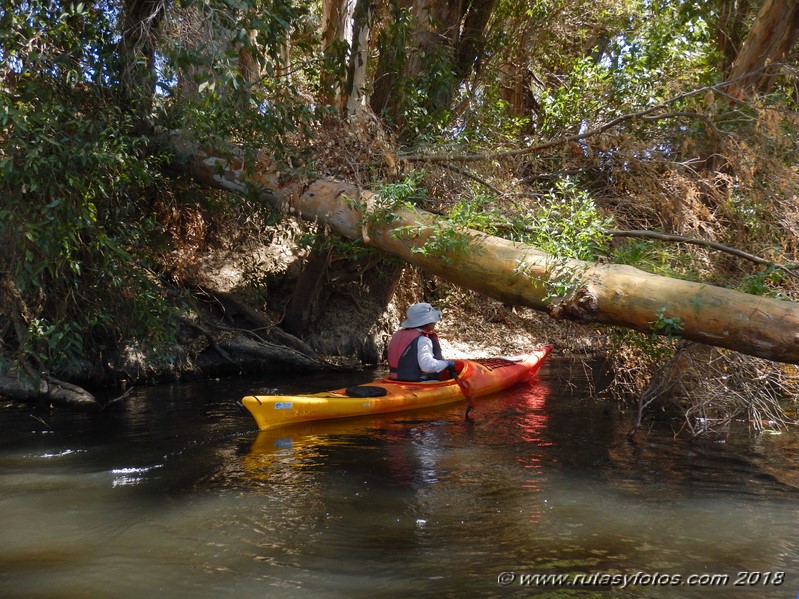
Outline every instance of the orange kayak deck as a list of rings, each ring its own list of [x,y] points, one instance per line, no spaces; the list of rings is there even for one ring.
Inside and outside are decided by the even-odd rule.
[[[435,406],[466,400],[461,386],[467,387],[472,399],[501,391],[534,377],[553,348],[549,345],[526,354],[512,357],[475,360],[455,360],[460,386],[455,379],[431,382],[410,382],[396,381],[384,378],[356,387],[360,391],[370,391],[369,387],[378,387],[374,391],[382,395],[373,397],[354,397],[349,395],[346,388],[306,395],[253,395],[244,397],[240,402],[253,417],[261,431],[294,423],[395,412]]]

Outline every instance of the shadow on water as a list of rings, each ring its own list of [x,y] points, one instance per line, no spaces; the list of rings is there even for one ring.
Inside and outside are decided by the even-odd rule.
[[[127,401],[99,415],[32,414],[9,405],[0,411],[5,436],[0,441],[0,501],[4,516],[0,554],[0,591],[5,596],[140,596],[146,593],[199,597],[226,595],[284,597],[530,596],[553,597],[796,597],[799,586],[799,550],[793,533],[797,528],[797,435],[736,436],[719,443],[700,443],[674,438],[669,425],[655,426],[633,444],[626,439],[631,417],[610,405],[587,400],[588,384],[565,363],[551,360],[535,383],[478,401],[475,421],[465,421],[463,404],[401,414],[318,423],[260,432],[235,403],[243,394],[268,391],[315,391],[369,380],[373,373],[299,380],[231,380],[136,390]],[[681,584],[690,576],[729,576],[726,587]],[[656,576],[683,577],[677,586],[652,584]],[[634,583],[597,578],[640,574]],[[733,585],[740,572],[755,572],[740,586]],[[563,580],[535,578],[563,575]]]

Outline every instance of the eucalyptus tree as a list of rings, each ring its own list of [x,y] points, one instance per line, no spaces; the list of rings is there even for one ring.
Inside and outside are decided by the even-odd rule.
[[[2,349],[0,353],[0,370],[22,373],[36,384],[42,372],[81,378],[104,376],[104,364],[128,360],[133,371],[145,353],[161,368],[174,361],[182,301],[169,281],[169,258],[183,244],[169,235],[170,214],[196,210],[196,200],[182,200],[181,184],[173,180],[155,140],[160,130],[182,128],[199,137],[274,143],[302,121],[291,119],[305,109],[285,98],[286,86],[258,75],[258,68],[245,68],[245,55],[274,77],[294,7],[282,3],[270,11],[238,10],[211,2],[182,6],[164,1],[140,0],[69,3],[53,0],[13,0],[0,9],[0,180],[3,200],[0,210],[0,271],[4,280],[0,288]]]
[[[86,358],[116,350],[117,343],[167,342],[171,333],[162,316],[168,312],[164,289],[156,284],[147,239],[160,228],[149,212],[152,198],[148,192],[162,181],[161,158],[148,151],[148,139],[142,136],[142,107],[152,94],[133,94],[130,90],[153,81],[133,68],[125,53],[135,47],[147,53],[130,35],[123,35],[118,7],[107,3],[65,4],[58,2],[8,2],[0,13],[0,112],[3,126],[0,138],[0,185],[4,199],[0,211],[0,231],[4,344],[1,357],[4,371],[14,363],[35,377],[40,372],[84,373],[90,368]]]
[[[445,198],[422,194],[419,208],[465,210],[489,232],[524,230],[527,217],[552,208],[547,203],[570,203],[554,191],[567,182],[587,193],[596,209],[618,224],[760,244],[752,249],[769,251],[774,242],[763,224],[779,220],[773,199],[790,197],[796,150],[763,128],[794,131],[791,113],[776,108],[793,105],[791,71],[778,66],[795,61],[796,3],[786,1],[599,0],[309,2],[304,0],[95,0],[76,4],[56,0],[11,0],[0,10],[0,318],[5,371],[15,366],[34,379],[40,371],[87,374],[111,354],[144,352],[174,360],[179,317],[186,313],[175,291],[181,255],[190,251],[178,232],[191,214],[222,220],[236,203],[238,195],[203,195],[202,188],[190,188],[182,165],[173,159],[176,146],[199,145],[218,172],[198,178],[203,185],[235,183],[240,194],[256,198],[264,188],[311,187],[325,159],[314,155],[334,126],[347,129],[329,116],[372,110],[374,153],[366,157],[360,186],[379,187],[410,174],[420,163],[433,177],[456,172]],[[602,260],[627,259],[633,250],[618,243]],[[271,172],[269,185],[252,188],[247,173]],[[792,260],[798,245],[788,236],[777,240]],[[722,270],[704,254],[704,275],[720,276]],[[364,163],[356,147],[340,163]],[[717,85],[731,78],[741,91]]]
[[[739,49],[730,69],[729,78],[735,82],[730,85],[730,94],[741,99],[755,92],[766,93],[771,91],[779,74],[779,66],[790,57],[799,36],[799,4],[791,0],[765,0],[746,38]]]

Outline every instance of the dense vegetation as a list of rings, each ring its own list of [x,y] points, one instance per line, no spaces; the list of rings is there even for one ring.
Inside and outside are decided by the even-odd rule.
[[[174,133],[222,152],[234,149],[254,161],[270,159],[286,178],[339,177],[382,192],[387,202],[411,202],[467,226],[536,245],[556,255],[628,263],[653,272],[791,299],[799,289],[790,265],[799,261],[799,159],[796,72],[797,9],[789,2],[602,0],[569,2],[554,0],[397,1],[213,0],[99,0],[95,1],[9,0],[0,11],[0,371],[36,381],[42,372],[72,380],[97,379],[142,355],[153,370],[172,365],[186,325],[198,312],[191,290],[193,267],[205,249],[256,234],[269,224],[288,232],[296,227],[250,195],[226,193],[199,185],[177,170],[165,137]],[[652,368],[678,349],[679,324],[665,317],[654,325],[665,337],[618,333],[614,342],[625,362],[617,383],[644,398]],[[350,271],[365,268],[375,260],[308,227],[299,232],[313,253],[329,266],[331,253],[348,258]],[[445,252],[459,241],[444,228],[424,251]],[[643,237],[639,231],[666,233],[717,246]],[[771,42],[759,48],[750,32],[766,26]],[[550,293],[569,293],[566,277]],[[400,276],[385,267],[380,276]],[[738,257],[718,246],[737,248]]]

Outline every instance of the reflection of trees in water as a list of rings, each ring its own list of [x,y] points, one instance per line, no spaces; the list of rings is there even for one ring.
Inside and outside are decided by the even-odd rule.
[[[265,556],[280,555],[285,548],[313,560],[339,552],[353,559],[390,559],[393,565],[407,564],[416,576],[439,575],[436,565],[465,559],[476,568],[501,555],[504,567],[590,573],[601,570],[652,569],[688,574],[691,563],[702,569],[753,568],[742,559],[778,561],[778,545],[766,543],[775,531],[769,520],[785,521],[788,515],[771,502],[754,506],[741,501],[742,495],[761,494],[766,499],[786,489],[768,477],[768,452],[789,452],[796,446],[779,438],[761,439],[760,465],[752,457],[751,444],[702,444],[674,438],[670,428],[652,429],[634,443],[625,436],[635,415],[620,412],[615,404],[585,399],[580,382],[561,380],[551,368],[539,382],[480,401],[474,423],[464,422],[462,405],[407,415],[312,425],[294,435],[261,432],[246,459],[259,491],[269,497],[258,514],[262,539],[256,542]],[[303,548],[280,527],[286,503],[293,507],[285,513],[285,528],[320,549]],[[276,538],[288,545],[283,549],[268,548]]]
[[[659,489],[661,496],[677,500],[718,494],[768,496],[787,496],[793,498],[799,487],[799,459],[796,451],[799,447],[799,436],[791,431],[780,435],[763,434],[749,435],[746,423],[723,439],[700,440],[675,437],[671,422],[657,422],[643,434],[639,432],[634,441],[619,439],[608,449],[611,463],[606,476],[617,488],[625,492],[645,496],[651,494],[653,488]]]

